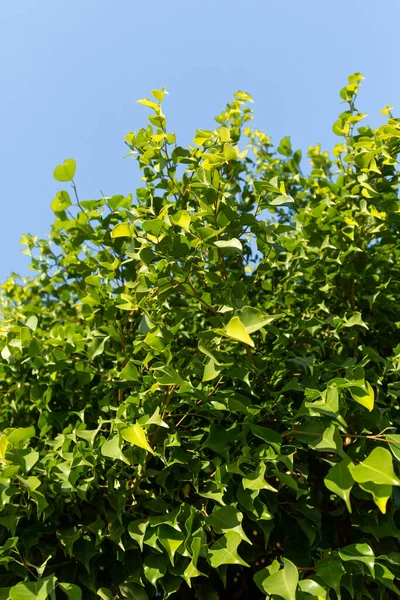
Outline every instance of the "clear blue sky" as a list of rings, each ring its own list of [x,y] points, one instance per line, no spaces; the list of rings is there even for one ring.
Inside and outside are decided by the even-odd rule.
[[[82,199],[98,198],[101,190],[106,194],[134,192],[138,179],[135,162],[124,159],[124,134],[145,125],[148,110],[134,101],[165,85],[169,91],[165,107],[171,130],[175,130],[181,143],[189,143],[195,128],[213,128],[213,116],[219,112],[237,89],[248,91],[255,99],[256,123],[273,137],[275,142],[285,135],[292,135],[292,145],[304,149],[320,141],[327,150],[335,140],[330,127],[340,110],[338,93],[350,72],[361,71],[366,77],[358,104],[374,126],[379,122],[379,110],[386,104],[400,105],[399,49],[398,32],[400,17],[400,0],[284,0],[168,0],[20,0],[2,0],[0,6],[0,49],[2,60],[0,75],[0,162],[1,168],[0,281],[12,271],[27,274],[27,258],[21,255],[20,236],[25,232],[47,236],[52,218],[50,203],[60,185],[52,179],[53,168],[69,156],[77,161],[76,180]]]

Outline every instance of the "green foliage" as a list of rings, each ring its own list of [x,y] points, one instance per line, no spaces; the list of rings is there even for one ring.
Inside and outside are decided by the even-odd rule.
[[[399,495],[400,295],[398,164],[400,123],[385,106],[385,122],[374,130],[358,123],[365,116],[354,107],[361,75],[354,74],[340,94],[347,107],[333,126],[340,139],[331,156],[316,146],[308,149],[311,168],[301,171],[301,151],[294,151],[287,136],[275,152],[267,135],[251,128],[250,96],[241,91],[217,118],[215,130],[196,130],[193,147],[183,148],[168,129],[161,104],[166,90],[152,90],[153,98],[138,101],[151,111],[148,126],[125,137],[130,156],[139,162],[143,183],[134,197],[117,195],[96,200],[79,200],[75,179],[75,163],[71,158],[55,169],[55,178],[72,186],[72,193],[62,189],[51,204],[56,217],[48,241],[23,236],[34,274],[31,278],[10,277],[1,288],[0,599],[183,598],[209,599],[270,597],[283,600],[393,598],[400,594]]]

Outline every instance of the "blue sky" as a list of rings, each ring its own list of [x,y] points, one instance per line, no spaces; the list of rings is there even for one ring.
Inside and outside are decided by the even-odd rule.
[[[126,149],[123,142],[125,133],[145,125],[148,110],[134,101],[150,94],[151,89],[166,86],[169,92],[165,105],[170,130],[175,131],[181,144],[190,143],[195,128],[213,128],[213,116],[219,113],[237,89],[248,91],[255,98],[256,124],[272,136],[274,143],[287,134],[292,136],[292,146],[303,150],[319,141],[328,150],[334,142],[331,125],[341,110],[338,93],[350,72],[361,71],[365,77],[358,104],[373,126],[380,122],[379,110],[386,104],[400,105],[398,30],[400,4],[399,0],[327,0],[248,0],[241,2],[234,0],[114,0],[21,0],[3,0],[0,5],[0,49],[2,60],[0,75],[0,159],[1,171],[0,280],[4,280],[12,270],[26,275],[28,260],[21,253],[20,236],[26,232],[46,237],[52,220],[51,201],[60,185],[52,179],[53,168],[69,156],[77,161],[76,181],[82,200],[100,197],[100,189],[107,195],[133,193],[139,180],[135,162],[123,158]]]

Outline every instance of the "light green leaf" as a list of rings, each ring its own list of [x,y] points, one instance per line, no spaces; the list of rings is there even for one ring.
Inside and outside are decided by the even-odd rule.
[[[138,99],[137,102],[147,107],[151,108],[157,112],[155,113],[159,113],[160,109],[159,105],[156,103],[146,98],[142,99]]]
[[[137,423],[122,430],[121,434],[123,439],[153,454],[155,453],[148,442],[145,430],[141,426],[139,423]]]
[[[63,164],[56,167],[54,171],[54,177],[57,181],[61,182],[72,181],[74,177],[76,169],[76,164],[75,160],[71,159],[66,159]]]
[[[125,456],[122,454],[119,443],[119,436],[117,435],[103,443],[101,447],[101,454],[106,457],[120,460],[128,464],[129,463]]]
[[[219,128],[218,133],[221,142],[230,142],[231,140],[230,132],[228,128],[224,126],[223,126]]]
[[[6,463],[5,457],[8,445],[8,439],[6,435],[2,434],[0,436],[0,463]]]
[[[368,330],[368,327],[364,321],[362,320],[362,316],[360,312],[356,311],[357,312],[354,312],[350,319],[346,320],[343,324],[344,327],[348,327],[359,326],[363,327]]]
[[[238,251],[241,253],[243,250],[243,248],[241,243],[237,238],[233,238],[229,240],[219,240],[214,242],[214,245],[218,247],[218,248],[231,250]]]
[[[132,362],[128,362],[119,375],[120,379],[131,381],[139,381],[139,373],[136,367]]]
[[[342,448],[343,444],[341,436],[337,427],[333,422],[331,425],[324,430],[323,434],[321,439],[317,439],[311,446],[316,450],[324,452],[335,452],[341,456],[345,456]]]
[[[339,550],[339,555],[342,561],[356,561],[364,563],[368,568],[373,578],[375,576],[374,571],[375,557],[374,553],[372,549],[368,544],[364,543],[360,543],[358,544],[354,544],[344,547]]]
[[[64,191],[59,191],[56,195],[51,204],[51,209],[55,212],[61,212],[67,209],[72,203],[69,195],[68,192]]]
[[[236,160],[238,157],[236,149],[230,144],[225,142],[224,147],[224,156],[227,161]]]
[[[326,600],[327,596],[327,592],[321,585],[314,581],[310,579],[303,579],[298,584],[301,591],[307,594],[318,597],[318,600]]]
[[[128,528],[128,532],[131,537],[137,542],[140,548],[141,552],[143,552],[143,542],[145,535],[149,522],[143,519],[139,519],[129,523]]]
[[[191,579],[196,577],[200,577],[201,576],[206,577],[206,575],[205,574],[200,572],[192,561],[187,565],[186,570],[182,573],[182,577],[186,582],[191,589],[192,586]]]
[[[369,481],[363,483],[359,483],[359,486],[365,491],[372,495],[375,503],[383,514],[387,513],[386,512],[387,503],[392,494],[392,485],[379,485]]]
[[[203,373],[202,382],[205,382],[210,381],[216,378],[220,373],[222,369],[221,369],[215,364],[213,360],[209,359],[208,359],[205,365],[205,367]]]
[[[400,461],[400,435],[396,434],[386,434],[385,438],[394,442],[395,443],[389,443],[389,447],[392,452],[393,456],[398,460],[396,461]]]
[[[240,534],[235,531],[229,531],[222,536],[213,544],[209,550],[209,560],[210,564],[214,569],[222,565],[231,564],[236,564],[245,566],[249,566],[238,554],[237,549],[242,540]]]
[[[110,589],[104,587],[97,589],[97,595],[103,600],[115,600],[115,598],[113,594]]]
[[[33,315],[29,317],[26,322],[26,326],[33,331],[35,331],[37,327],[38,323],[38,319],[37,316]]]
[[[21,582],[11,588],[9,594],[10,600],[47,600],[48,595],[52,593],[55,587],[56,579],[53,575],[44,579],[40,579],[34,582]]]
[[[375,447],[366,459],[357,465],[350,465],[349,467],[353,479],[358,483],[371,482],[378,485],[387,485],[396,486],[400,485],[400,481],[397,477],[393,469],[392,457],[390,453],[386,448]]]
[[[271,315],[266,315],[262,313],[259,309],[248,306],[244,306],[238,313],[240,320],[243,324],[249,334],[253,333],[266,326],[282,316],[281,314]]]
[[[168,94],[167,90],[164,87],[163,90],[153,89],[151,92],[153,96],[157,101],[162,102],[163,99],[166,94]]]
[[[352,512],[350,498],[350,493],[354,484],[354,480],[349,469],[349,465],[352,464],[350,458],[345,458],[345,459],[331,468],[324,480],[326,487],[345,501],[347,508],[350,513]]]
[[[130,237],[131,235],[131,227],[129,223],[125,222],[123,223],[118,223],[114,228],[111,233],[111,237],[113,238],[126,237]]]
[[[244,489],[257,490],[268,490],[274,492],[279,491],[265,481],[264,475],[266,468],[265,463],[259,463],[258,467],[254,473],[248,475],[242,479],[242,484]]]
[[[234,316],[230,320],[225,329],[226,335],[231,338],[237,340],[250,346],[254,347],[255,345],[248,333],[245,327],[238,317]]]
[[[191,221],[190,214],[186,211],[180,211],[174,215],[171,216],[171,220],[173,224],[178,226],[182,228],[187,232],[189,233],[190,231],[190,225]]]
[[[365,382],[365,388],[357,387],[349,387],[349,390],[352,396],[355,401],[362,405],[370,411],[372,411],[374,407],[374,392],[372,386],[367,382]]]
[[[273,574],[267,575],[268,571],[266,569],[262,572],[267,576],[263,577],[257,574],[259,576],[254,578],[257,584],[265,593],[278,596],[286,600],[296,600],[296,591],[298,583],[298,572],[296,567],[290,560],[283,558],[283,568]]]
[[[199,146],[201,146],[211,138],[214,134],[212,131],[202,130],[196,130],[196,134],[194,139],[194,143]]]

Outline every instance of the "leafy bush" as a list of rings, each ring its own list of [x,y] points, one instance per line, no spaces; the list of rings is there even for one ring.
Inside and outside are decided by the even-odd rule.
[[[386,123],[374,129],[358,124],[365,116],[354,107],[361,74],[354,74],[340,94],[348,106],[333,126],[341,141],[333,149],[333,159],[317,145],[308,149],[311,168],[301,169],[301,152],[292,150],[289,138],[283,138],[275,152],[267,135],[251,128],[250,96],[241,91],[217,118],[216,130],[197,130],[193,145],[183,149],[168,130],[161,106],[165,91],[153,90],[153,98],[138,101],[152,110],[148,127],[126,136],[129,153],[139,162],[143,182],[135,196],[80,200],[74,179],[75,163],[71,158],[55,169],[55,178],[73,189],[60,191],[51,204],[56,217],[48,241],[23,236],[35,275],[28,279],[11,276],[2,286],[1,360],[0,599],[58,598],[170,598],[224,599],[269,597],[293,600],[368,598],[384,600],[400,594],[395,579],[400,578],[399,447],[400,342],[398,309],[400,298],[398,163],[400,124],[385,107]]]

